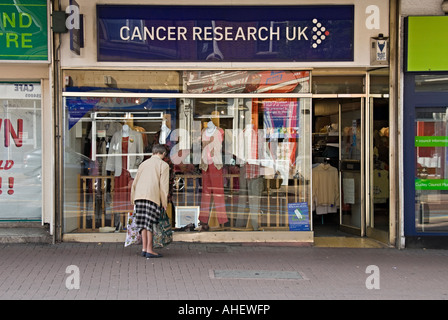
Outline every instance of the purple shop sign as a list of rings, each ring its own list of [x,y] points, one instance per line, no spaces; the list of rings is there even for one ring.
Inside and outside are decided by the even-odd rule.
[[[140,61],[144,62],[161,61],[201,62],[206,61],[241,62],[247,61],[274,62],[353,61],[354,53],[354,5],[277,6],[147,6],[125,5],[97,5],[98,41],[98,61],[120,61],[125,62]]]

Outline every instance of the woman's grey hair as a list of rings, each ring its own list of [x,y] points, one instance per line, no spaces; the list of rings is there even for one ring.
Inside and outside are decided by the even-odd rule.
[[[152,153],[155,155],[156,154],[161,154],[166,153],[166,149],[164,145],[157,144],[159,145],[154,145],[152,149]]]

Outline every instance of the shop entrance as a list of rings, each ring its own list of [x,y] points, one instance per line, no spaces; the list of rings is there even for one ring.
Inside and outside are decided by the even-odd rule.
[[[388,99],[380,99],[357,97],[355,98],[327,98],[313,99],[313,115],[312,120],[313,136],[312,140],[313,150],[313,226],[315,237],[323,237],[372,236],[379,238],[378,234],[387,233],[381,237],[387,242],[389,211],[388,192],[389,188],[388,171]]]

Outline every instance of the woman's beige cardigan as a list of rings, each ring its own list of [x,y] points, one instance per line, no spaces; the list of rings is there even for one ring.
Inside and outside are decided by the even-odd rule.
[[[131,189],[131,201],[133,205],[136,200],[144,199],[149,200],[165,208],[166,208],[169,188],[169,165],[165,162],[157,155],[153,155],[151,158],[143,162],[139,167]]]

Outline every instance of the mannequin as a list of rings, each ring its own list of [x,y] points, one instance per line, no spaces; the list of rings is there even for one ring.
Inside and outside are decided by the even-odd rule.
[[[247,224],[247,219],[245,210],[248,203],[249,213],[249,218],[253,229],[257,231],[259,226],[258,223],[260,211],[260,205],[261,195],[264,188],[264,181],[261,170],[262,169],[258,161],[258,136],[255,124],[248,124],[239,138],[239,142],[243,142],[239,145],[242,150],[239,150],[240,154],[240,171],[239,184],[240,188],[238,198],[238,211],[235,226],[241,228],[245,228]]]
[[[159,144],[166,144],[168,136],[170,135],[171,131],[171,130],[166,124],[166,120],[163,120],[162,122],[159,139]]]
[[[124,124],[122,128],[122,137],[129,137],[129,132],[130,130],[129,125],[125,124]]]
[[[113,135],[110,144],[106,165],[106,170],[114,172],[114,176],[117,177],[121,175],[124,169],[130,171],[132,178],[134,177],[137,169],[143,158],[143,146],[141,133],[131,129],[128,124],[124,124],[121,130],[116,131]],[[123,142],[127,144],[127,148],[123,148]],[[124,159],[127,163],[122,163]],[[127,154],[131,154],[128,157]]]
[[[209,137],[211,137],[214,133],[215,132],[217,127],[216,126],[211,119],[207,124],[207,127],[205,129],[205,134]]]
[[[223,174],[222,170],[223,166],[222,159],[222,144],[224,136],[224,131],[213,123],[213,121],[209,121],[206,128],[202,131],[202,154],[200,167],[202,170],[202,183],[203,187],[201,203],[201,209],[199,219],[204,230],[208,230],[208,223],[210,215],[210,204],[213,197],[213,200],[219,224],[225,224],[228,220],[225,207],[223,181]]]
[[[116,131],[112,137],[106,164],[106,170],[114,172],[114,191],[113,195],[114,211],[121,212],[133,212],[133,207],[129,201],[132,183],[138,167],[143,160],[143,147],[142,136],[139,132],[132,130],[128,124],[124,124],[121,130]]]

